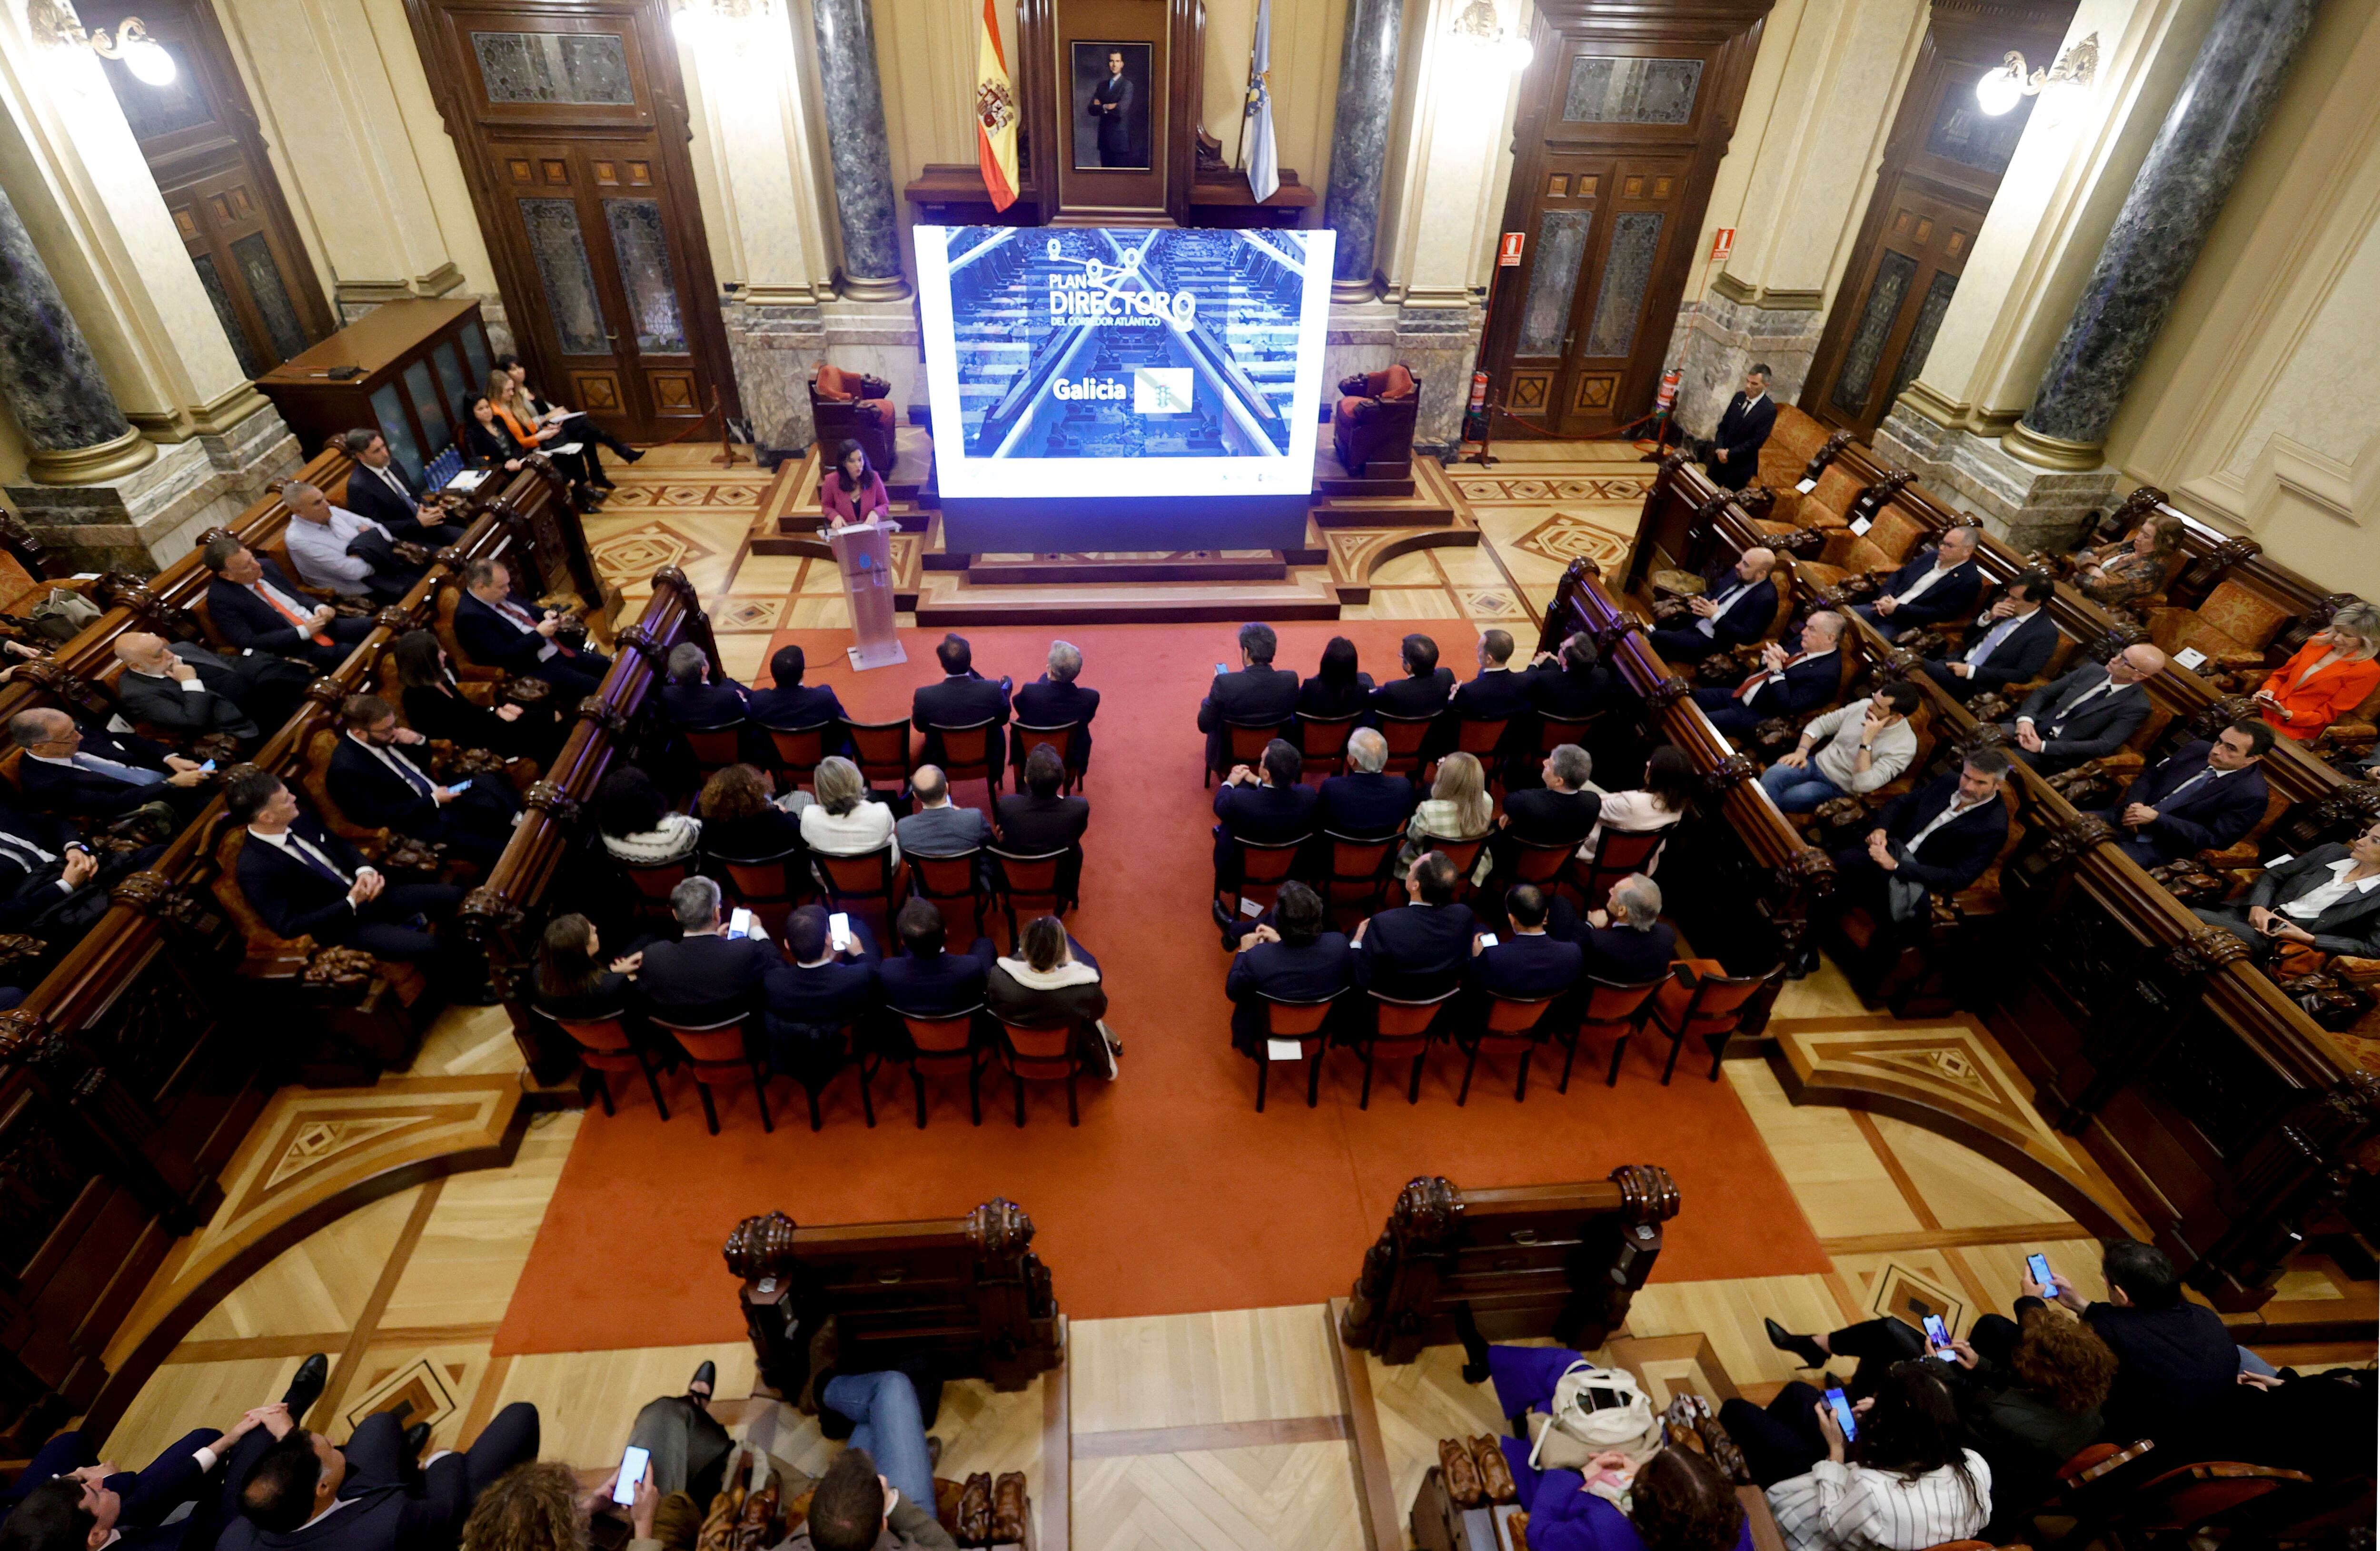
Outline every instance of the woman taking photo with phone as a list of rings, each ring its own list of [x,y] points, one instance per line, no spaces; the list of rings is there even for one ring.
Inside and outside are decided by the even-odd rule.
[[[1923,1358],[1896,1363],[1879,1378],[1870,1398],[1837,1408],[1833,1397],[1798,1380],[1786,1385],[1765,1409],[1739,1398],[1725,1401],[1718,1419],[1742,1450],[1754,1480],[1764,1487],[1788,1551],[1914,1551],[1976,1535],[1992,1515],[1992,1475],[1985,1458],[1972,1448],[1939,1362]],[[1855,1419],[1848,1428],[1840,1418],[1846,1410]]]

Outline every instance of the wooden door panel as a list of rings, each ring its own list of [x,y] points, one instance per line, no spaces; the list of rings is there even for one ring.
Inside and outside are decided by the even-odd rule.
[[[1950,300],[1981,219],[1968,198],[1942,196],[1911,180],[1888,201],[1881,242],[1874,254],[1849,332],[1824,396],[1820,418],[1864,431],[1872,430],[1921,369]]]

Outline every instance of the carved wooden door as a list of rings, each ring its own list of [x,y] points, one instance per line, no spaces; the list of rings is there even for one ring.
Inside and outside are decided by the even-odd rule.
[[[736,413],[723,329],[685,144],[686,111],[666,23],[650,0],[568,0],[530,9],[409,0],[434,86],[464,160],[517,347],[546,396],[589,412],[614,432],[635,441],[658,441],[686,429],[710,410],[715,385],[730,415]]]
[[[1615,18],[1591,0],[1548,0],[1537,7],[1534,59],[1524,82],[1503,231],[1524,236],[1523,264],[1494,281],[1491,329],[1482,352],[1505,408],[1552,433],[1577,436],[1606,432],[1648,411],[1660,376],[1715,172],[1732,130],[1766,3],[1718,4],[1657,21]]]
[[[1871,249],[1858,290],[1845,289],[1860,298],[1831,370],[1819,418],[1868,437],[1925,363],[1987,207],[1977,210],[1974,199],[1932,195],[1916,180],[1905,180],[1888,203],[1881,238]]]

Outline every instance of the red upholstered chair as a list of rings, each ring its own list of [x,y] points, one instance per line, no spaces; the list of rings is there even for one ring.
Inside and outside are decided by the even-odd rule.
[[[1585,909],[1604,909],[1612,886],[1633,874],[1645,871],[1664,846],[1670,827],[1648,831],[1601,830],[1594,856],[1574,869]]]
[[[680,728],[680,734],[686,740],[705,780],[721,769],[741,761],[741,736],[745,723],[740,721],[717,727],[700,729]]]
[[[1445,855],[1455,866],[1456,876],[1453,899],[1458,902],[1468,901],[1472,892],[1472,878],[1480,853],[1488,844],[1490,836],[1484,834],[1476,838],[1460,841],[1430,838],[1427,842],[1428,848]]]
[[[1011,1076],[1015,1106],[1015,1123],[1020,1129],[1026,1124],[1025,1081],[1063,1081],[1066,1086],[1070,1125],[1080,1125],[1076,1088],[1081,1064],[1076,1054],[1075,1028],[1070,1022],[1044,1025],[1012,1024],[1000,1019],[998,1058]]]
[[[754,911],[761,919],[771,938],[782,938],[786,920],[797,901],[809,893],[815,886],[805,850],[796,846],[772,856],[751,858],[710,857],[711,867],[725,871],[728,895],[736,903]]]
[[[636,1072],[644,1076],[661,1119],[666,1121],[670,1117],[647,1051],[628,1032],[624,1024],[616,1018],[582,1022],[554,1020],[580,1048],[582,1065],[587,1069],[581,1090],[591,1082],[601,1098],[606,1116],[616,1113],[608,1084],[608,1073]]]
[[[1228,895],[1234,919],[1253,918],[1244,908],[1244,902],[1254,900],[1268,906],[1276,899],[1280,886],[1289,879],[1301,851],[1311,840],[1310,834],[1281,842],[1258,842],[1233,837],[1240,879],[1236,888],[1227,889],[1218,895],[1219,902]]]
[[[1077,903],[1073,895],[1060,892],[1059,872],[1069,853],[1064,849],[1037,854],[1013,853],[995,847],[988,848],[994,863],[994,886],[1008,924],[1012,951],[1020,945],[1019,921],[1046,915],[1062,917],[1066,910]]]
[[[1359,1109],[1367,1109],[1375,1058],[1393,1060],[1410,1056],[1413,1062],[1409,1083],[1409,1104],[1417,1104],[1419,1084],[1431,1039],[1430,1028],[1440,1008],[1460,993],[1459,986],[1430,999],[1417,1000],[1388,997],[1376,989],[1368,992],[1376,1007],[1375,1029],[1353,1035],[1350,1041],[1364,1052],[1365,1069]]]
[[[850,856],[811,853],[812,873],[820,890],[834,909],[846,911],[857,904],[879,910],[888,928],[905,893],[906,867],[893,861],[891,844],[868,853]]]
[[[672,891],[690,875],[693,858],[686,857],[661,863],[636,863],[622,861],[618,863],[637,890],[638,909],[642,914],[667,916],[671,915],[670,899]]]
[[[1276,722],[1256,722],[1226,721],[1227,737],[1221,765],[1207,771],[1207,783],[1227,775],[1233,767],[1244,765],[1258,769],[1266,747],[1276,738],[1289,739],[1295,730],[1293,721],[1285,720]]]
[[[1651,1002],[1652,1021],[1672,1043],[1661,1082],[1668,1085],[1687,1037],[1702,1035],[1713,1056],[1709,1080],[1717,1082],[1727,1041],[1738,1026],[1744,1003],[1763,986],[1782,971],[1782,966],[1753,975],[1730,977],[1717,960],[1682,960],[1671,965],[1671,978],[1656,992]]]
[[[711,1091],[714,1082],[748,1082],[753,1088],[766,1133],[774,1131],[767,1097],[767,1074],[756,1051],[749,1046],[744,1016],[708,1025],[678,1025],[656,1016],[652,1022],[671,1034],[688,1058],[710,1135],[719,1135],[720,1126]]]
[[[1339,382],[1340,399],[1333,415],[1334,443],[1339,460],[1349,478],[1405,479],[1412,474],[1412,447],[1422,382],[1401,362],[1378,372],[1354,374]]]
[[[815,769],[828,754],[827,739],[836,724],[829,721],[795,728],[763,728],[774,745],[778,768],[783,772],[789,790],[814,784]],[[901,733],[905,742],[907,724],[904,721]]]
[[[1587,975],[1588,999],[1576,1028],[1566,1032],[1567,1053],[1557,1092],[1565,1093],[1579,1044],[1589,1034],[1610,1034],[1614,1036],[1606,1085],[1616,1085],[1617,1073],[1631,1033],[1641,1028],[1649,1012],[1650,1000],[1654,993],[1671,983],[1667,975],[1639,983],[1618,983]]]
[[[912,766],[910,757],[911,722],[905,717],[890,721],[872,723],[851,722],[844,724],[854,745],[856,761],[869,787],[887,786],[896,789],[905,786]]]
[[[1318,1106],[1318,1078],[1328,1042],[1321,1027],[1336,1000],[1335,996],[1313,1001],[1293,1002],[1264,997],[1269,1040],[1297,1041],[1308,1068],[1307,1104],[1309,1109]],[[1269,1049],[1257,1051],[1258,1079],[1255,1107],[1259,1113],[1264,1109],[1272,1060]]]
[[[846,439],[859,442],[876,472],[889,480],[895,460],[896,413],[889,398],[891,388],[887,381],[822,363],[808,383],[815,431],[823,462],[831,466],[838,444]]]
[[[996,797],[1003,782],[1002,768],[990,758],[990,737],[995,722],[989,719],[978,723],[957,727],[934,726],[931,731],[939,735],[944,756],[941,766],[951,786],[965,781],[981,780],[987,782],[988,794]]]
[[[1359,711],[1338,717],[1312,717],[1299,712],[1294,729],[1305,775],[1320,777],[1346,773],[1346,745],[1363,714]]]
[[[1585,745],[1586,736],[1601,721],[1600,715],[1579,718],[1562,718],[1541,714],[1539,718],[1540,736],[1540,754],[1550,754],[1555,748],[1566,744]]]
[[[917,1128],[926,1129],[928,1111],[925,1075],[964,1073],[967,1079],[973,1125],[981,1125],[980,1077],[990,1053],[974,1038],[975,1021],[983,1010],[980,1005],[946,1017],[927,1017],[893,1009],[887,1010],[904,1021],[915,1052],[904,1061],[897,1058],[881,1058],[867,1070],[869,1076],[888,1060],[908,1066],[916,1096]]]
[[[1503,891],[1517,884],[1529,883],[1546,891],[1549,901],[1556,891],[1567,886],[1574,889],[1578,884],[1572,863],[1577,846],[1569,842],[1545,843],[1515,839],[1509,869],[1491,882],[1491,895],[1500,902]]]
[[[981,882],[978,869],[986,852],[978,846],[961,853],[941,855],[912,851],[905,854],[912,892],[946,911],[952,903],[965,902],[975,935],[982,936],[988,923],[989,895]]]
[[[1425,763],[1423,746],[1438,720],[1436,715],[1411,717],[1382,712],[1378,717],[1379,730],[1387,745],[1387,757],[1382,769],[1388,774],[1402,774],[1417,781],[1421,779]]]
[[[1358,839],[1326,830],[1325,837],[1331,849],[1329,876],[1326,881],[1325,903],[1335,925],[1342,909],[1354,904],[1365,918],[1377,912],[1380,907],[1390,878],[1390,869],[1402,845],[1402,833],[1377,840]]]
[[[1458,1107],[1465,1106],[1473,1075],[1483,1050],[1520,1053],[1514,1097],[1517,1102],[1524,1101],[1530,1060],[1536,1048],[1548,1041],[1553,1032],[1544,1025],[1555,998],[1515,1000],[1489,991],[1484,1020],[1476,1029],[1458,1029],[1455,1039],[1466,1051],[1465,1073],[1458,1097]]]

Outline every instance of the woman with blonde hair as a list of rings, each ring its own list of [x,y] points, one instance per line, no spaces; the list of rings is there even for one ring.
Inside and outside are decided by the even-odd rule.
[[[560,423],[540,418],[528,392],[505,370],[491,372],[486,397],[514,440],[525,449],[546,454],[559,469],[576,484],[582,496],[581,505],[601,504],[611,484],[600,479],[592,452],[582,442],[571,442]]]
[[[487,1486],[475,1500],[460,1535],[460,1551],[584,1551],[589,1545],[589,1522],[597,1507],[611,1497],[617,1472],[582,1492],[575,1471],[559,1461],[533,1461],[514,1467]],[[659,1551],[652,1526],[660,1499],[649,1475],[637,1485],[629,1513],[638,1551]]]
[[[2380,682],[2380,608],[2360,600],[2344,605],[2333,615],[2326,629],[2313,636],[2282,667],[2273,673],[2252,697],[2264,720],[2281,736],[2306,743],[2368,698]]]
[[[2072,578],[2077,588],[2102,606],[2115,606],[2163,591],[2171,573],[2183,533],[2181,519],[2153,513],[2144,518],[2130,536],[2087,553]]]
[[[874,800],[857,766],[842,756],[831,756],[820,762],[814,772],[815,803],[800,810],[801,839],[816,853],[844,856],[863,855],[891,845],[892,864],[900,863],[900,851],[894,830],[894,818],[888,804]]]
[[[1465,842],[1482,838],[1494,827],[1495,805],[1488,790],[1486,772],[1478,757],[1460,750],[1443,757],[1429,794],[1418,806],[1407,827],[1407,838],[1396,864],[1399,872],[1408,868],[1414,858],[1445,842]],[[1484,880],[1491,860],[1483,847],[1474,877],[1475,883]]]

